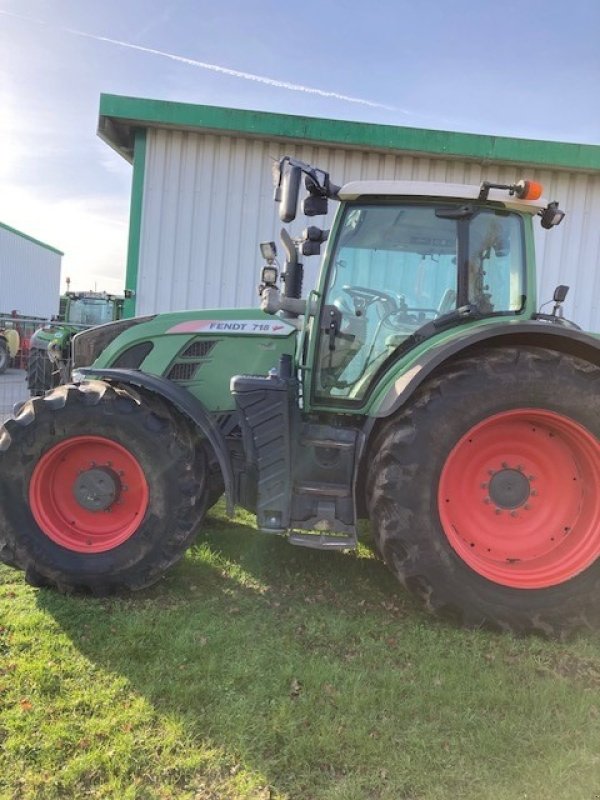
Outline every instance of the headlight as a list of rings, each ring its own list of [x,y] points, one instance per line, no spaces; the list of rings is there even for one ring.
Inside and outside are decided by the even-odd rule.
[[[108,345],[123,332],[132,326],[152,320],[156,315],[143,316],[114,322],[94,327],[76,334],[72,341],[72,358],[73,368],[90,366]]]

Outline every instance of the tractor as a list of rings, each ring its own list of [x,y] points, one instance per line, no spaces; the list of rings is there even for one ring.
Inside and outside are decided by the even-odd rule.
[[[19,351],[21,344],[19,332],[14,328],[8,328],[0,327],[0,374],[5,373],[12,359],[15,359]]]
[[[123,298],[102,292],[79,292],[67,291],[60,299],[60,309],[58,317],[37,330],[31,338],[27,368],[27,382],[31,396],[39,396],[58,385],[68,383],[70,376],[71,364],[70,359],[71,341],[74,334],[89,327],[120,319],[123,315]]]
[[[533,226],[537,219],[549,231],[565,217],[557,202],[546,202],[537,183],[464,185],[366,180],[335,186],[328,173],[287,156],[275,165],[275,197],[283,223],[295,220],[301,193],[305,216],[325,215],[331,200],[340,203],[330,231],[311,225],[295,238],[282,228],[283,267],[274,242],[263,242],[259,309],[168,312],[115,321],[77,334],[73,340],[73,382],[23,404],[0,431],[0,559],[20,569],[31,584],[100,595],[150,586],[181,558],[201,528],[205,513],[224,493],[229,513],[237,505],[256,513],[257,529],[305,547],[337,551],[356,547],[360,520],[368,519],[375,549],[398,579],[431,611],[466,626],[561,636],[598,625],[600,613],[600,340],[566,319],[562,311],[567,287],[558,286],[550,313],[538,311]],[[318,285],[302,297],[303,258],[318,255],[325,246]]]

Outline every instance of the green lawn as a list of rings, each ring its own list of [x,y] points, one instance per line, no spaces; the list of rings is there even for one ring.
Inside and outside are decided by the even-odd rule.
[[[80,798],[220,800],[224,798],[287,798],[291,800],[538,800],[592,800],[600,796],[600,637],[583,637],[566,644],[456,628],[426,616],[365,546],[356,554],[305,551],[254,531],[244,516],[230,523],[218,509],[209,519],[204,534],[182,563],[152,590],[129,597],[106,600],[64,596],[26,586],[20,573],[0,566],[0,798],[18,800]]]

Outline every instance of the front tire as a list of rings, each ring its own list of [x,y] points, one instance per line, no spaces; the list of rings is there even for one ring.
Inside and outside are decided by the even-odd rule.
[[[47,349],[43,348],[32,348],[30,351],[27,366],[27,380],[28,386],[31,396],[42,396],[48,391],[59,384],[55,377],[52,364],[48,356]]]
[[[121,589],[137,590],[155,583],[172,564],[179,560],[191,542],[202,519],[206,505],[205,460],[197,455],[188,427],[161,402],[156,402],[96,380],[87,384],[60,387],[41,398],[32,399],[0,430],[0,559],[25,571],[27,580],[36,585],[52,585],[63,591],[88,590],[99,596]]]
[[[431,612],[451,615],[470,627],[484,625],[521,632],[535,631],[560,636],[575,629],[596,627],[600,620],[600,434],[600,369],[574,357],[534,347],[483,351],[453,363],[419,392],[408,409],[386,422],[376,438],[368,482],[368,502],[378,549],[402,583],[419,596]]]
[[[10,358],[7,343],[2,339],[0,339],[0,374],[5,373],[8,367]]]

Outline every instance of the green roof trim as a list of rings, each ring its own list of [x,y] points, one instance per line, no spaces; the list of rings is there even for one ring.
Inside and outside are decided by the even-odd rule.
[[[131,297],[126,298],[124,302],[124,317],[129,318],[135,315],[139,265],[143,200],[143,191],[145,171],[146,151],[146,131],[138,129],[135,133],[134,145],[133,171],[130,208],[129,235],[125,284],[125,288],[131,292]]]
[[[64,256],[64,252],[63,252],[52,246],[43,242],[8,225],[0,222],[0,228],[1,228],[19,236],[26,240],[31,242],[44,248],[52,252],[61,256]]]
[[[202,132],[228,133],[256,137],[323,143],[345,147],[397,152],[402,151],[417,155],[444,157],[460,157],[477,161],[521,163],[533,166],[588,171],[600,171],[600,145],[568,143],[463,133],[310,117],[102,94],[100,104],[98,134],[112,147],[132,162],[135,129],[153,127],[185,128]]]

